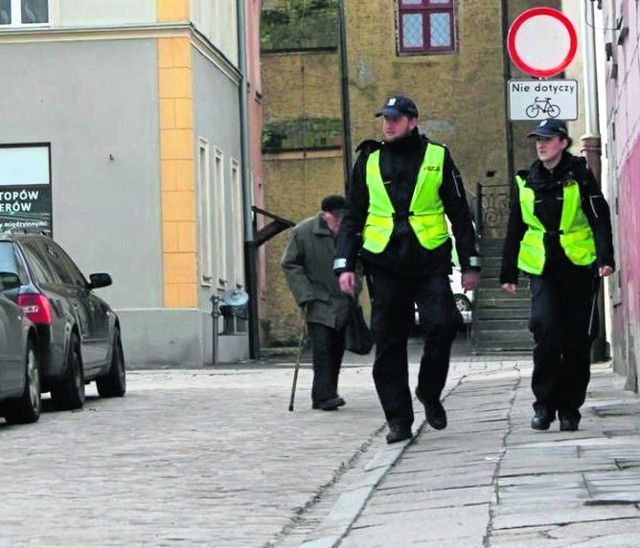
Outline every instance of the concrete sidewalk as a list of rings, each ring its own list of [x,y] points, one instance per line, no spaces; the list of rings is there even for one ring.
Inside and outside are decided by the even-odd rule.
[[[470,358],[463,368],[453,363],[445,401],[450,426],[444,431],[434,431],[422,421],[412,442],[380,448],[349,481],[317,527],[305,536],[303,548],[417,546],[458,547],[640,547],[640,398],[623,390],[623,380],[605,364],[593,366],[587,402],[582,409],[583,417],[578,432],[559,432],[557,420],[547,432],[532,431],[529,426],[531,415],[530,358],[497,363]]]

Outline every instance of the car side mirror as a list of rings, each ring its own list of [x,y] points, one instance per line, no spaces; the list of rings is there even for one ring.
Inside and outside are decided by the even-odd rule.
[[[110,286],[112,282],[111,276],[107,273],[93,273],[89,275],[90,283],[90,289],[95,289],[103,287]]]
[[[16,273],[10,272],[0,272],[0,289],[7,290],[18,288],[22,285],[19,277]]]

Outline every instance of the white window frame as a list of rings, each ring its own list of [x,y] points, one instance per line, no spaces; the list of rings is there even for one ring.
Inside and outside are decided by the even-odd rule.
[[[200,137],[198,140],[198,197],[199,209],[198,213],[199,245],[200,284],[209,288],[212,284],[213,276],[212,258],[213,250],[212,218],[211,209],[212,199],[210,169],[209,142],[205,139]]]
[[[215,146],[213,150],[214,202],[214,241],[215,263],[216,267],[214,280],[220,289],[225,288],[228,279],[226,270],[227,266],[226,253],[227,253],[226,230],[227,221],[225,181],[224,172],[224,156],[222,150]]]
[[[233,247],[232,251],[234,271],[233,273],[234,281],[237,285],[244,285],[244,233],[243,210],[242,190],[240,164],[238,160],[231,158],[231,204],[233,235]]]
[[[29,0],[10,0],[11,10],[11,22],[8,24],[0,24],[0,30],[10,28],[30,28],[47,27],[51,26],[53,5],[54,0],[47,0],[48,20],[49,21],[37,23],[24,23],[21,21],[22,3]]]

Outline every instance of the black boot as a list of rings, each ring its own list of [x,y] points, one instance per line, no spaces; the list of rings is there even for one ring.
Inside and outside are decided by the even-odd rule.
[[[416,389],[416,396],[420,402],[424,405],[426,418],[429,425],[435,429],[440,430],[447,428],[447,417],[446,412],[440,401],[429,402],[425,401],[418,389]]]
[[[537,409],[531,421],[531,428],[535,430],[548,430],[550,426],[551,422],[555,421],[555,412],[551,411],[547,409]]]
[[[333,397],[328,399],[315,402],[312,403],[312,409],[318,409],[326,411],[333,411],[338,409],[338,407],[345,405],[344,399],[338,396]]]
[[[407,440],[412,438],[412,434],[411,427],[395,424],[389,424],[389,431],[386,436],[386,440],[388,444],[391,444]]]
[[[579,428],[579,424],[581,416],[578,411],[573,411],[571,412],[559,412],[560,426],[560,431],[577,431]]]

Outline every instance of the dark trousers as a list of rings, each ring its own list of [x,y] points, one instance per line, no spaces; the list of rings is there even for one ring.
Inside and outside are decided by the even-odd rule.
[[[424,347],[420,365],[417,389],[425,401],[439,401],[448,373],[451,347],[461,320],[455,304],[448,277],[445,273],[421,277],[407,277],[383,271],[370,272],[372,303],[372,330],[376,346],[376,351],[373,369],[373,376],[378,396],[388,423],[409,426],[413,423],[412,397],[409,386],[407,349],[409,333],[414,321],[414,303],[417,304],[424,333]]]
[[[589,321],[594,280],[593,274],[586,268],[573,268],[569,270],[562,269],[552,275],[532,276],[530,284],[532,297],[531,306],[530,328],[534,336],[532,390],[535,397],[534,407],[536,411],[543,410],[569,417],[579,416],[578,410],[585,400],[586,392],[590,377],[590,354]]]
[[[313,322],[308,322],[307,327],[311,344],[313,368],[314,373],[311,394],[312,402],[317,403],[337,396],[338,379],[344,352],[345,329],[336,330],[325,325]]]

